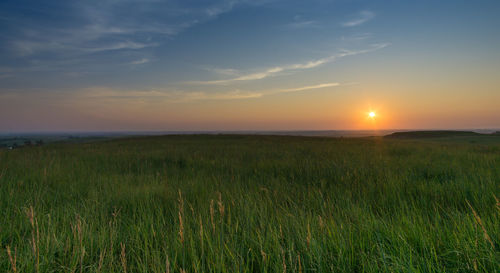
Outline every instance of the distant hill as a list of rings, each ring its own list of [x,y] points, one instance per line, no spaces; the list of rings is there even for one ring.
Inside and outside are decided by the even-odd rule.
[[[430,138],[451,137],[459,137],[482,136],[489,136],[490,134],[484,134],[474,132],[470,131],[463,131],[443,130],[439,130],[435,131],[416,131],[400,132],[396,132],[383,137],[390,138],[399,138],[403,139],[418,138]],[[492,134],[490,135],[499,135],[497,134]]]

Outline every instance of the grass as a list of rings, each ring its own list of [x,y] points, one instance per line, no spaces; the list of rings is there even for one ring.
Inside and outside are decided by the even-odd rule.
[[[361,139],[344,139],[273,136],[167,136],[133,138],[90,143],[60,143],[8,151],[0,149],[0,272],[498,272],[500,265],[500,191],[500,142],[415,141],[377,138]]]

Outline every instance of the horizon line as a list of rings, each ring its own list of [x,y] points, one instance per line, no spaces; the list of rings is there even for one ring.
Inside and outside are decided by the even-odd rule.
[[[489,128],[410,128],[388,129],[320,129],[322,130],[314,129],[296,129],[258,130],[247,129],[227,130],[111,130],[107,131],[103,130],[59,130],[37,131],[18,131],[4,132],[0,131],[0,135],[10,135],[33,134],[140,134],[144,135],[149,134],[157,134],[168,133],[173,134],[178,133],[182,134],[227,133],[282,133],[305,132],[370,132],[393,131],[498,131],[500,128],[487,127]]]

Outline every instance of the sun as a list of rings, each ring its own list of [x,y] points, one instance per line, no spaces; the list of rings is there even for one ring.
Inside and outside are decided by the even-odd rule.
[[[371,118],[375,118],[376,114],[376,113],[372,111],[368,113],[368,116]]]

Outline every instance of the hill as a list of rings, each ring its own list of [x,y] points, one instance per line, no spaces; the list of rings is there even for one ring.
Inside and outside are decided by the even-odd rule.
[[[400,138],[404,139],[425,138],[433,138],[454,137],[460,137],[483,136],[488,136],[490,135],[478,133],[470,131],[464,131],[444,130],[438,130],[434,131],[417,131],[397,132],[384,136],[387,138]]]

